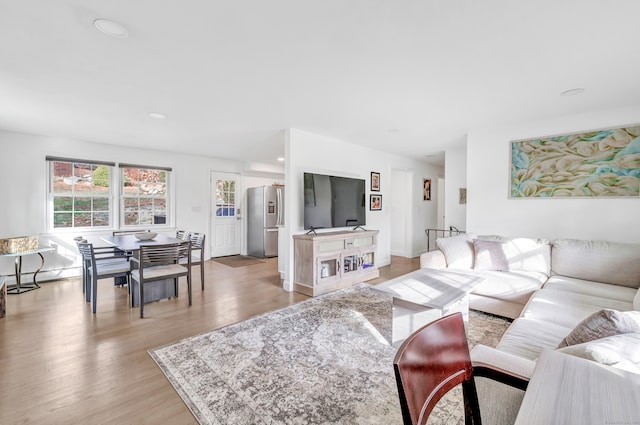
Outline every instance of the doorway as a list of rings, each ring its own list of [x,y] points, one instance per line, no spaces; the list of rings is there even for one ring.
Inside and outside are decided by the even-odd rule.
[[[238,206],[240,205],[238,194],[241,193],[240,182],[240,175],[235,173],[224,173],[215,171],[211,173],[211,226],[210,251],[212,257],[216,257],[234,255],[240,254],[241,246],[241,229],[240,222],[241,218]]]

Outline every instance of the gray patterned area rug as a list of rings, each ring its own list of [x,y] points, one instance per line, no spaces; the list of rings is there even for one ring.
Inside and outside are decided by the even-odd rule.
[[[401,415],[392,364],[396,349],[391,346],[392,306],[391,297],[360,284],[204,334],[189,338],[149,352],[200,424],[242,425],[277,424],[402,424]],[[469,337],[470,344],[481,343],[494,347],[510,322],[503,319],[471,311]],[[463,424],[461,392],[452,391],[437,407],[430,419],[429,424]]]

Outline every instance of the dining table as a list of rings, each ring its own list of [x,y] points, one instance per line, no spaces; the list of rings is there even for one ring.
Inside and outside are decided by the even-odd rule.
[[[119,249],[126,252],[137,252],[141,245],[158,245],[182,242],[182,240],[159,233],[153,239],[145,240],[140,240],[133,234],[106,236],[102,236],[101,239],[108,244],[118,248]]]
[[[151,239],[145,240],[140,240],[133,234],[122,235],[102,236],[100,239],[110,245],[115,247],[131,256],[137,257],[141,246],[147,246],[160,245],[183,242],[183,240],[162,234],[158,234]],[[166,279],[146,283],[144,288],[144,303],[154,302],[165,298],[178,297],[178,292],[177,283],[175,279]],[[131,301],[132,306],[139,306],[139,299],[138,282],[133,280],[130,285]],[[133,261],[131,267],[135,267]]]

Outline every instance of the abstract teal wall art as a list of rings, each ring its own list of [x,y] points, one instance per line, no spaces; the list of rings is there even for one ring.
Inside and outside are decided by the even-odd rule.
[[[640,197],[640,125],[626,127],[594,131],[577,134],[556,136],[516,141],[511,141],[511,169],[510,198],[563,198],[586,197]]]

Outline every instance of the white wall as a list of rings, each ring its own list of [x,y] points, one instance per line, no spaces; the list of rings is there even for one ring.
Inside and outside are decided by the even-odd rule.
[[[593,239],[635,243],[640,242],[640,198],[509,199],[510,159],[510,141],[559,134],[572,133],[640,123],[640,107],[635,107],[588,114],[575,115],[542,121],[516,124],[497,128],[472,131],[468,139],[468,163],[467,174],[468,180],[467,230],[482,234],[500,234],[514,236],[546,237],[550,239],[561,238]]]
[[[454,149],[446,150],[445,155],[445,204],[444,213],[445,217],[444,224],[444,228],[448,230],[451,225],[462,231],[466,229],[467,211],[467,205],[459,204],[459,192],[460,188],[467,188],[467,148]]]
[[[173,206],[175,228],[169,224],[161,231],[171,234],[178,228],[206,233],[209,239],[210,189],[209,175],[211,170],[240,173],[246,164],[214,158],[157,151],[134,149],[111,145],[97,144],[29,134],[0,131],[0,145],[2,149],[0,172],[0,195],[3,205],[0,209],[0,237],[12,237],[24,235],[39,235],[43,244],[56,243],[56,253],[46,253],[45,266],[38,279],[53,278],[78,274],[77,252],[72,238],[79,233],[65,233],[47,234],[46,224],[47,168],[45,157],[49,155],[73,158],[165,166],[173,167],[172,182],[175,202]],[[13,258],[0,258],[0,274],[13,274]],[[32,271],[40,264],[36,256],[26,256],[24,260],[23,271]],[[99,240],[100,232],[82,232],[83,236]],[[249,182],[264,184],[264,178],[250,178]]]
[[[358,146],[347,142],[291,128],[285,135],[285,185],[287,189],[287,200],[285,226],[288,243],[284,251],[289,261],[285,270],[285,288],[290,290],[293,273],[293,235],[303,233],[303,172],[311,172],[365,179],[367,183],[367,200],[370,193],[370,171],[381,172],[381,190],[382,200],[382,211],[367,211],[366,228],[379,230],[378,247],[376,261],[378,267],[390,264],[391,240],[391,209],[388,203],[391,198],[391,169],[399,169],[410,172],[409,190],[411,201],[402,207],[407,209],[408,226],[411,237],[407,244],[413,255],[418,255],[426,250],[426,239],[424,229],[437,223],[436,201],[426,202],[422,200],[422,178],[430,178],[435,182],[439,172],[438,168],[420,161]]]
[[[391,202],[386,202],[386,206],[390,209],[391,214],[390,233],[390,249],[391,255],[410,256],[409,247],[410,245],[407,237],[408,231],[408,225],[411,218],[409,214],[411,210],[404,207],[409,203],[410,199],[411,173],[404,170],[393,169],[391,172],[390,195],[388,199]]]

